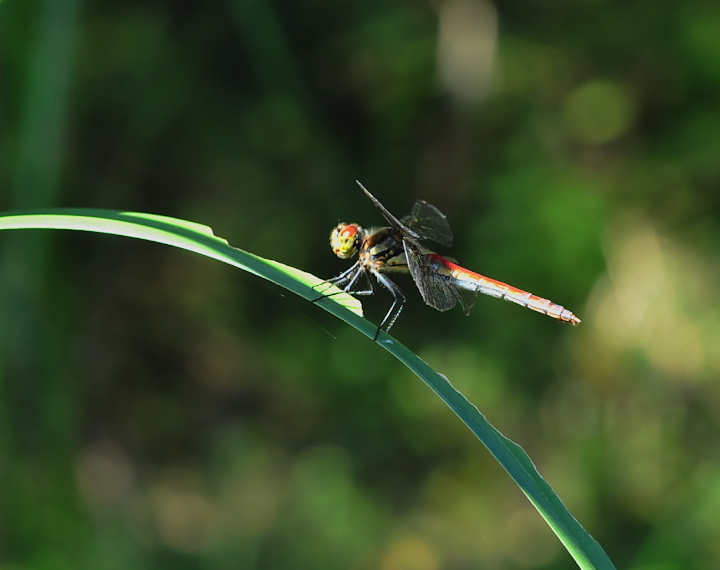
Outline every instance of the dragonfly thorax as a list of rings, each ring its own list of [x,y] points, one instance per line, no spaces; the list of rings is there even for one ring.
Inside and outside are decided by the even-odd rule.
[[[361,227],[357,224],[353,224],[341,223],[332,230],[330,237],[330,244],[333,251],[339,258],[346,259],[350,258],[357,253],[363,232]]]

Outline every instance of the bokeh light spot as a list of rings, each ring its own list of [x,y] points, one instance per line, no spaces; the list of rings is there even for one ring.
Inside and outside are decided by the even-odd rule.
[[[634,114],[634,105],[631,97],[622,86],[606,81],[592,81],[582,85],[571,92],[566,101],[564,111],[564,118],[567,131],[573,136],[584,142],[599,144],[610,142],[625,134],[631,125]]]
[[[440,567],[439,558],[435,549],[427,542],[414,537],[405,537],[391,544],[384,556],[381,567],[382,570],[435,570]]]

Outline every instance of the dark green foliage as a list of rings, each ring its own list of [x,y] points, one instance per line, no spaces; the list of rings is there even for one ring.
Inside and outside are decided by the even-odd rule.
[[[501,3],[492,88],[472,98],[442,80],[437,38],[449,16],[435,3],[229,1],[217,3],[4,0],[0,6],[0,210],[79,206],[153,212],[207,223],[235,246],[331,277],[344,267],[329,251],[326,235],[339,220],[375,225],[383,222],[353,182],[358,178],[396,214],[404,215],[417,197],[427,199],[447,214],[456,235],[452,254],[470,268],[563,303],[584,321],[576,330],[494,299],[480,298],[471,315],[434,312],[415,293],[392,333],[451,379],[502,431],[525,448],[571,510],[621,567],[711,568],[717,564],[717,440],[718,314],[716,296],[720,172],[720,13],[712,2]],[[119,238],[57,233],[0,235],[0,566],[36,568],[573,568],[574,563],[506,475],[434,396],[376,346],[312,306],[242,273],[183,252]],[[382,294],[364,304],[371,319],[382,315],[389,298]]]

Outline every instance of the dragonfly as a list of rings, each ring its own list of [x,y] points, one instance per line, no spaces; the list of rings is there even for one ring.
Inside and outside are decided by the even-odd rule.
[[[571,311],[544,298],[469,270],[419,244],[422,240],[430,240],[445,246],[452,246],[453,235],[445,215],[432,205],[422,199],[416,201],[410,214],[399,219],[387,210],[360,182],[356,181],[367,196],[380,211],[390,226],[366,229],[355,223],[340,223],[331,231],[330,244],[333,251],[340,259],[350,259],[358,255],[357,261],[347,270],[328,281],[346,292],[357,296],[376,294],[377,282],[390,292],[394,301],[377,329],[375,341],[383,328],[387,332],[392,328],[406,303],[406,297],[398,285],[387,276],[392,273],[409,273],[427,305],[441,311],[447,311],[459,304],[467,316],[475,301],[478,292],[506,300],[544,314],[561,322],[577,325],[581,322]],[[358,287],[362,278],[365,287]]]

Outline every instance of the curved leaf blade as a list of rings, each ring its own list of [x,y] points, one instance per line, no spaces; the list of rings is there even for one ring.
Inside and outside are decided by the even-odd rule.
[[[317,286],[326,282],[314,276],[283,264],[262,258],[231,246],[224,240],[216,236],[208,226],[157,215],[107,210],[81,209],[49,209],[24,212],[13,212],[0,215],[0,229],[59,229],[89,231],[138,238],[165,244],[195,252],[243,269],[286,288],[311,301],[316,301],[318,296]],[[570,513],[558,496],[540,474],[529,457],[522,448],[501,434],[462,393],[456,390],[445,376],[433,370],[429,365],[392,337],[382,331],[377,342],[402,362],[428,385],[456,414],[467,425],[505,469],[554,531],[581,569],[614,570],[614,566],[601,547]],[[334,288],[332,296],[322,299],[318,304],[372,339],[377,331],[376,327],[363,318],[361,306],[357,299]]]
[[[311,301],[315,301],[322,296],[317,286],[325,284],[321,291],[333,294],[317,304],[346,321],[363,316],[361,303],[355,298],[328,284],[323,280],[293,267],[260,257],[229,245],[227,241],[215,235],[210,227],[196,223],[158,215],[98,209],[49,209],[0,214],[0,229],[56,229],[85,231],[131,237],[164,244],[201,254],[229,264],[271,281]]]

